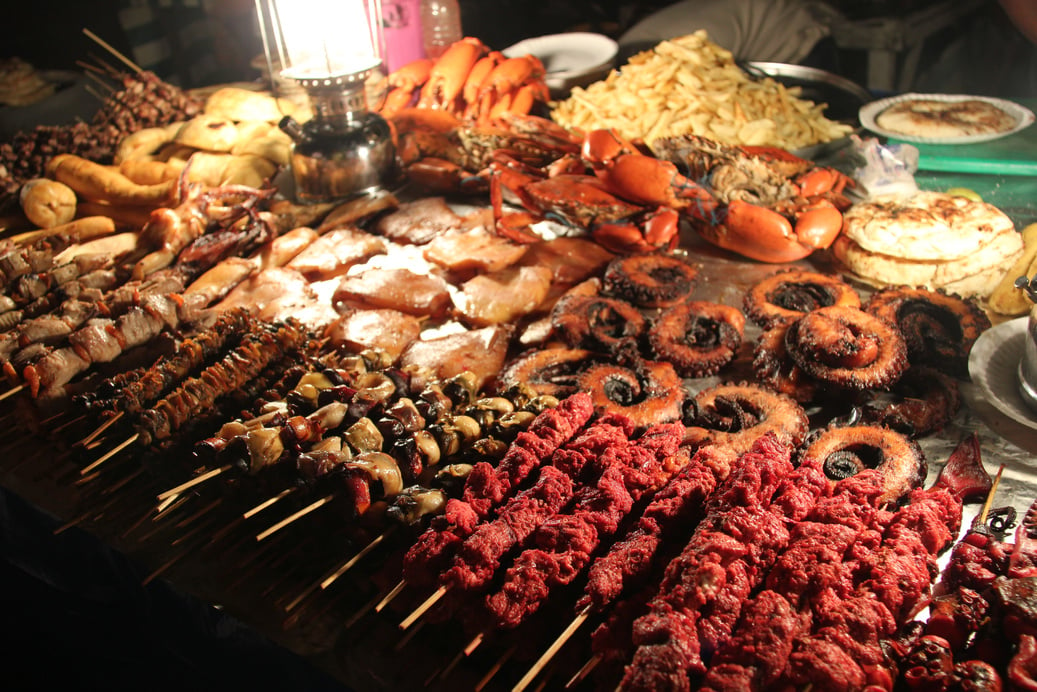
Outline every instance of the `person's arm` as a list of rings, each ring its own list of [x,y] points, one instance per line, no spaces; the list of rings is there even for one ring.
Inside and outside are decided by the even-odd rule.
[[[1037,0],[999,0],[999,3],[1010,19],[1023,35],[1027,37],[1031,42],[1037,44]]]

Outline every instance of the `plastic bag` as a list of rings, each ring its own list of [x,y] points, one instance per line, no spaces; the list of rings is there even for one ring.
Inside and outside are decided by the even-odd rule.
[[[919,190],[913,175],[918,171],[919,152],[917,148],[909,144],[900,143],[890,144],[881,144],[877,138],[871,137],[863,138],[857,135],[851,135],[852,154],[855,165],[852,176],[856,181],[856,186],[849,191],[853,196],[866,200],[881,196],[908,197]]]

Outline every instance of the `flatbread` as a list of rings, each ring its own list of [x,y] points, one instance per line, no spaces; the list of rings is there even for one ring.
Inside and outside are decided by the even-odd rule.
[[[865,282],[876,286],[901,285],[925,287],[930,289],[953,288],[964,294],[982,296],[988,295],[1000,277],[1024,250],[1020,235],[1015,230],[1002,232],[972,255],[961,259],[942,261],[916,261],[868,251],[845,235],[839,235],[832,247],[832,253],[848,270]]]
[[[887,131],[912,136],[930,138],[954,138],[1006,132],[1015,127],[1016,121],[1014,117],[994,104],[980,99],[948,100],[917,98],[898,101],[878,114],[875,121],[878,126]]]
[[[214,92],[208,97],[204,109],[205,114],[235,121],[260,120],[276,124],[284,115],[292,114],[294,109],[288,101],[276,98],[269,92],[254,91],[237,87],[223,87]]]
[[[941,261],[964,259],[976,253],[997,236],[1007,231],[1014,232],[1014,225],[1009,217],[993,205],[939,192],[920,191],[907,198],[882,198],[852,206],[844,215],[843,233],[862,248],[870,252],[892,255],[908,260]]]
[[[175,143],[201,150],[211,152],[230,152],[238,141],[239,135],[236,124],[229,119],[205,114],[201,114],[188,121],[180,128],[175,137]]]

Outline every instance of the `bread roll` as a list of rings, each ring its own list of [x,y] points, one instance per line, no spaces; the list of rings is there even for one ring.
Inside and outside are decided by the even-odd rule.
[[[230,152],[238,140],[239,135],[235,123],[231,119],[202,114],[187,122],[178,132],[175,138],[175,143],[204,151],[217,152]]]
[[[71,222],[76,216],[77,198],[75,191],[66,184],[50,179],[39,178],[25,182],[20,192],[20,202],[24,213],[28,220],[41,229],[47,229]]]

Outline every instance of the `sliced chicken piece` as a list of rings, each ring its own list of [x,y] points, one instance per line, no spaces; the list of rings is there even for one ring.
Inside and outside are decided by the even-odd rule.
[[[216,306],[217,310],[224,310],[239,307],[243,307],[258,315],[271,303],[288,294],[312,296],[309,282],[298,272],[283,267],[272,267],[257,273],[239,284],[221,301]]]
[[[531,266],[541,266],[551,268],[554,282],[570,286],[589,277],[601,274],[608,263],[616,256],[592,240],[576,237],[560,237],[530,245],[528,250],[521,260],[521,264]]]
[[[344,345],[356,350],[381,349],[395,361],[408,346],[421,335],[421,321],[416,317],[393,309],[373,309],[371,310],[360,310],[341,316],[328,326],[325,335],[330,339],[331,345],[336,347]]]
[[[525,266],[521,267],[510,267],[495,273],[476,276],[463,284],[460,292],[455,298],[455,306],[466,322],[475,326],[510,323],[514,322],[536,310],[547,296],[551,286],[552,273],[548,267]]]
[[[415,341],[401,354],[400,367],[424,366],[434,371],[440,379],[445,379],[467,371],[474,373],[477,386],[480,389],[501,371],[507,354],[512,332],[512,327],[500,325],[443,336],[432,339]]]
[[[465,221],[450,208],[442,197],[428,197],[401,204],[397,210],[378,220],[375,226],[375,232],[399,243],[423,244],[448,231],[461,229]]]
[[[364,261],[375,255],[386,253],[387,247],[385,241],[377,236],[356,228],[344,228],[330,231],[319,237],[286,264],[288,268],[297,270],[310,281],[321,281],[344,275],[351,267]]]
[[[423,250],[423,258],[451,272],[462,274],[485,273],[499,271],[514,264],[520,260],[530,246],[517,244],[505,238],[493,234],[480,227],[463,232],[451,232],[433,238]]]
[[[341,311],[351,308],[390,308],[412,315],[440,318],[446,315],[452,303],[447,282],[438,276],[416,273],[407,269],[381,269],[371,268],[356,275],[344,277],[332,296],[332,304]]]

